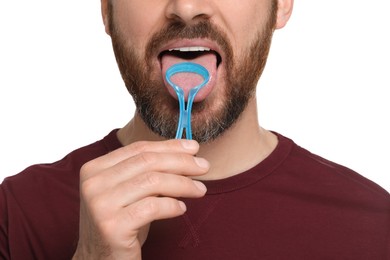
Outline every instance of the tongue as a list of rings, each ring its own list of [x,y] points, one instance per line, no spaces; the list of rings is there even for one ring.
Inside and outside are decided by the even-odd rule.
[[[216,78],[217,64],[217,59],[215,53],[205,53],[193,59],[184,59],[171,54],[166,54],[162,56],[162,73],[166,87],[167,87],[170,94],[174,97],[176,97],[176,93],[166,80],[165,77],[166,71],[173,65],[183,62],[191,62],[196,63],[205,67],[208,71],[210,76],[210,80],[208,84],[201,89],[197,95],[199,98],[195,98],[195,102],[201,100],[207,97],[207,95],[211,92],[213,83]],[[201,84],[204,79],[200,75],[193,73],[177,73],[171,77],[171,81],[178,86],[183,89],[185,96],[186,101],[191,88],[193,88]]]

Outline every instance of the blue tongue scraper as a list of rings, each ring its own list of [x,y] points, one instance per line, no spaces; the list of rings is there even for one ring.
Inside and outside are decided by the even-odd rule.
[[[179,101],[179,105],[180,111],[179,120],[175,139],[181,139],[183,135],[183,130],[186,129],[186,139],[192,139],[191,120],[191,115],[192,105],[195,97],[199,90],[209,82],[210,78],[208,70],[204,67],[198,64],[189,62],[182,62],[184,63],[179,63],[172,66],[167,70],[165,76],[167,81],[170,85],[175,91],[177,95]],[[189,93],[187,104],[185,107],[185,100],[184,93],[183,89],[172,82],[171,79],[172,76],[179,73],[194,73],[199,75],[205,80],[201,84],[192,88]]]

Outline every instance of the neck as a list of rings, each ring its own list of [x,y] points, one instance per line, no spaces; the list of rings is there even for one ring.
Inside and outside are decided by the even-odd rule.
[[[259,126],[258,120],[256,100],[252,99],[235,124],[223,134],[215,140],[209,143],[201,144],[200,150],[197,156],[205,158],[209,161],[211,166],[210,170],[207,174],[196,178],[202,180],[213,180],[226,178],[243,172],[255,166],[267,157],[275,148],[277,144],[277,136]],[[124,145],[143,140],[154,141],[164,140],[163,138],[151,132],[143,122],[141,118],[136,114],[134,118],[123,128],[118,131],[118,137],[121,143]]]

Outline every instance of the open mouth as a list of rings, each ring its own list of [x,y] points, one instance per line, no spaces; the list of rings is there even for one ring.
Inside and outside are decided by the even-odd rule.
[[[186,47],[174,48],[167,50],[164,51],[159,54],[159,59],[161,63],[161,61],[163,56],[166,55],[171,55],[183,60],[190,61],[196,60],[197,58],[206,54],[214,54],[216,57],[216,66],[218,67],[222,61],[221,55],[216,51],[209,49],[211,48],[204,47],[198,46],[200,47]]]

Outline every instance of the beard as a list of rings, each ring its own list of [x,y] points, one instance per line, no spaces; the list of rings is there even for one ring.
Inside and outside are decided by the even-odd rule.
[[[158,57],[159,47],[166,43],[175,39],[188,39],[203,38],[210,39],[216,42],[225,54],[222,63],[225,68],[224,79],[225,83],[223,96],[211,98],[193,104],[192,115],[192,134],[194,139],[201,143],[207,143],[217,138],[233,125],[248,105],[249,101],[255,94],[257,83],[265,66],[270,47],[276,19],[277,5],[276,1],[272,1],[272,5],[267,23],[259,29],[254,39],[240,59],[234,60],[233,49],[224,32],[205,19],[191,26],[179,21],[170,22],[163,29],[152,36],[147,44],[144,57],[140,57],[134,48],[128,44],[124,36],[117,27],[113,19],[114,15],[111,3],[109,5],[109,15],[110,29],[113,47],[118,66],[126,87],[133,98],[136,106],[136,111],[151,131],[165,138],[170,139],[175,137],[179,116],[179,108],[178,101],[169,94],[164,84],[161,72],[152,70],[152,61]]]

